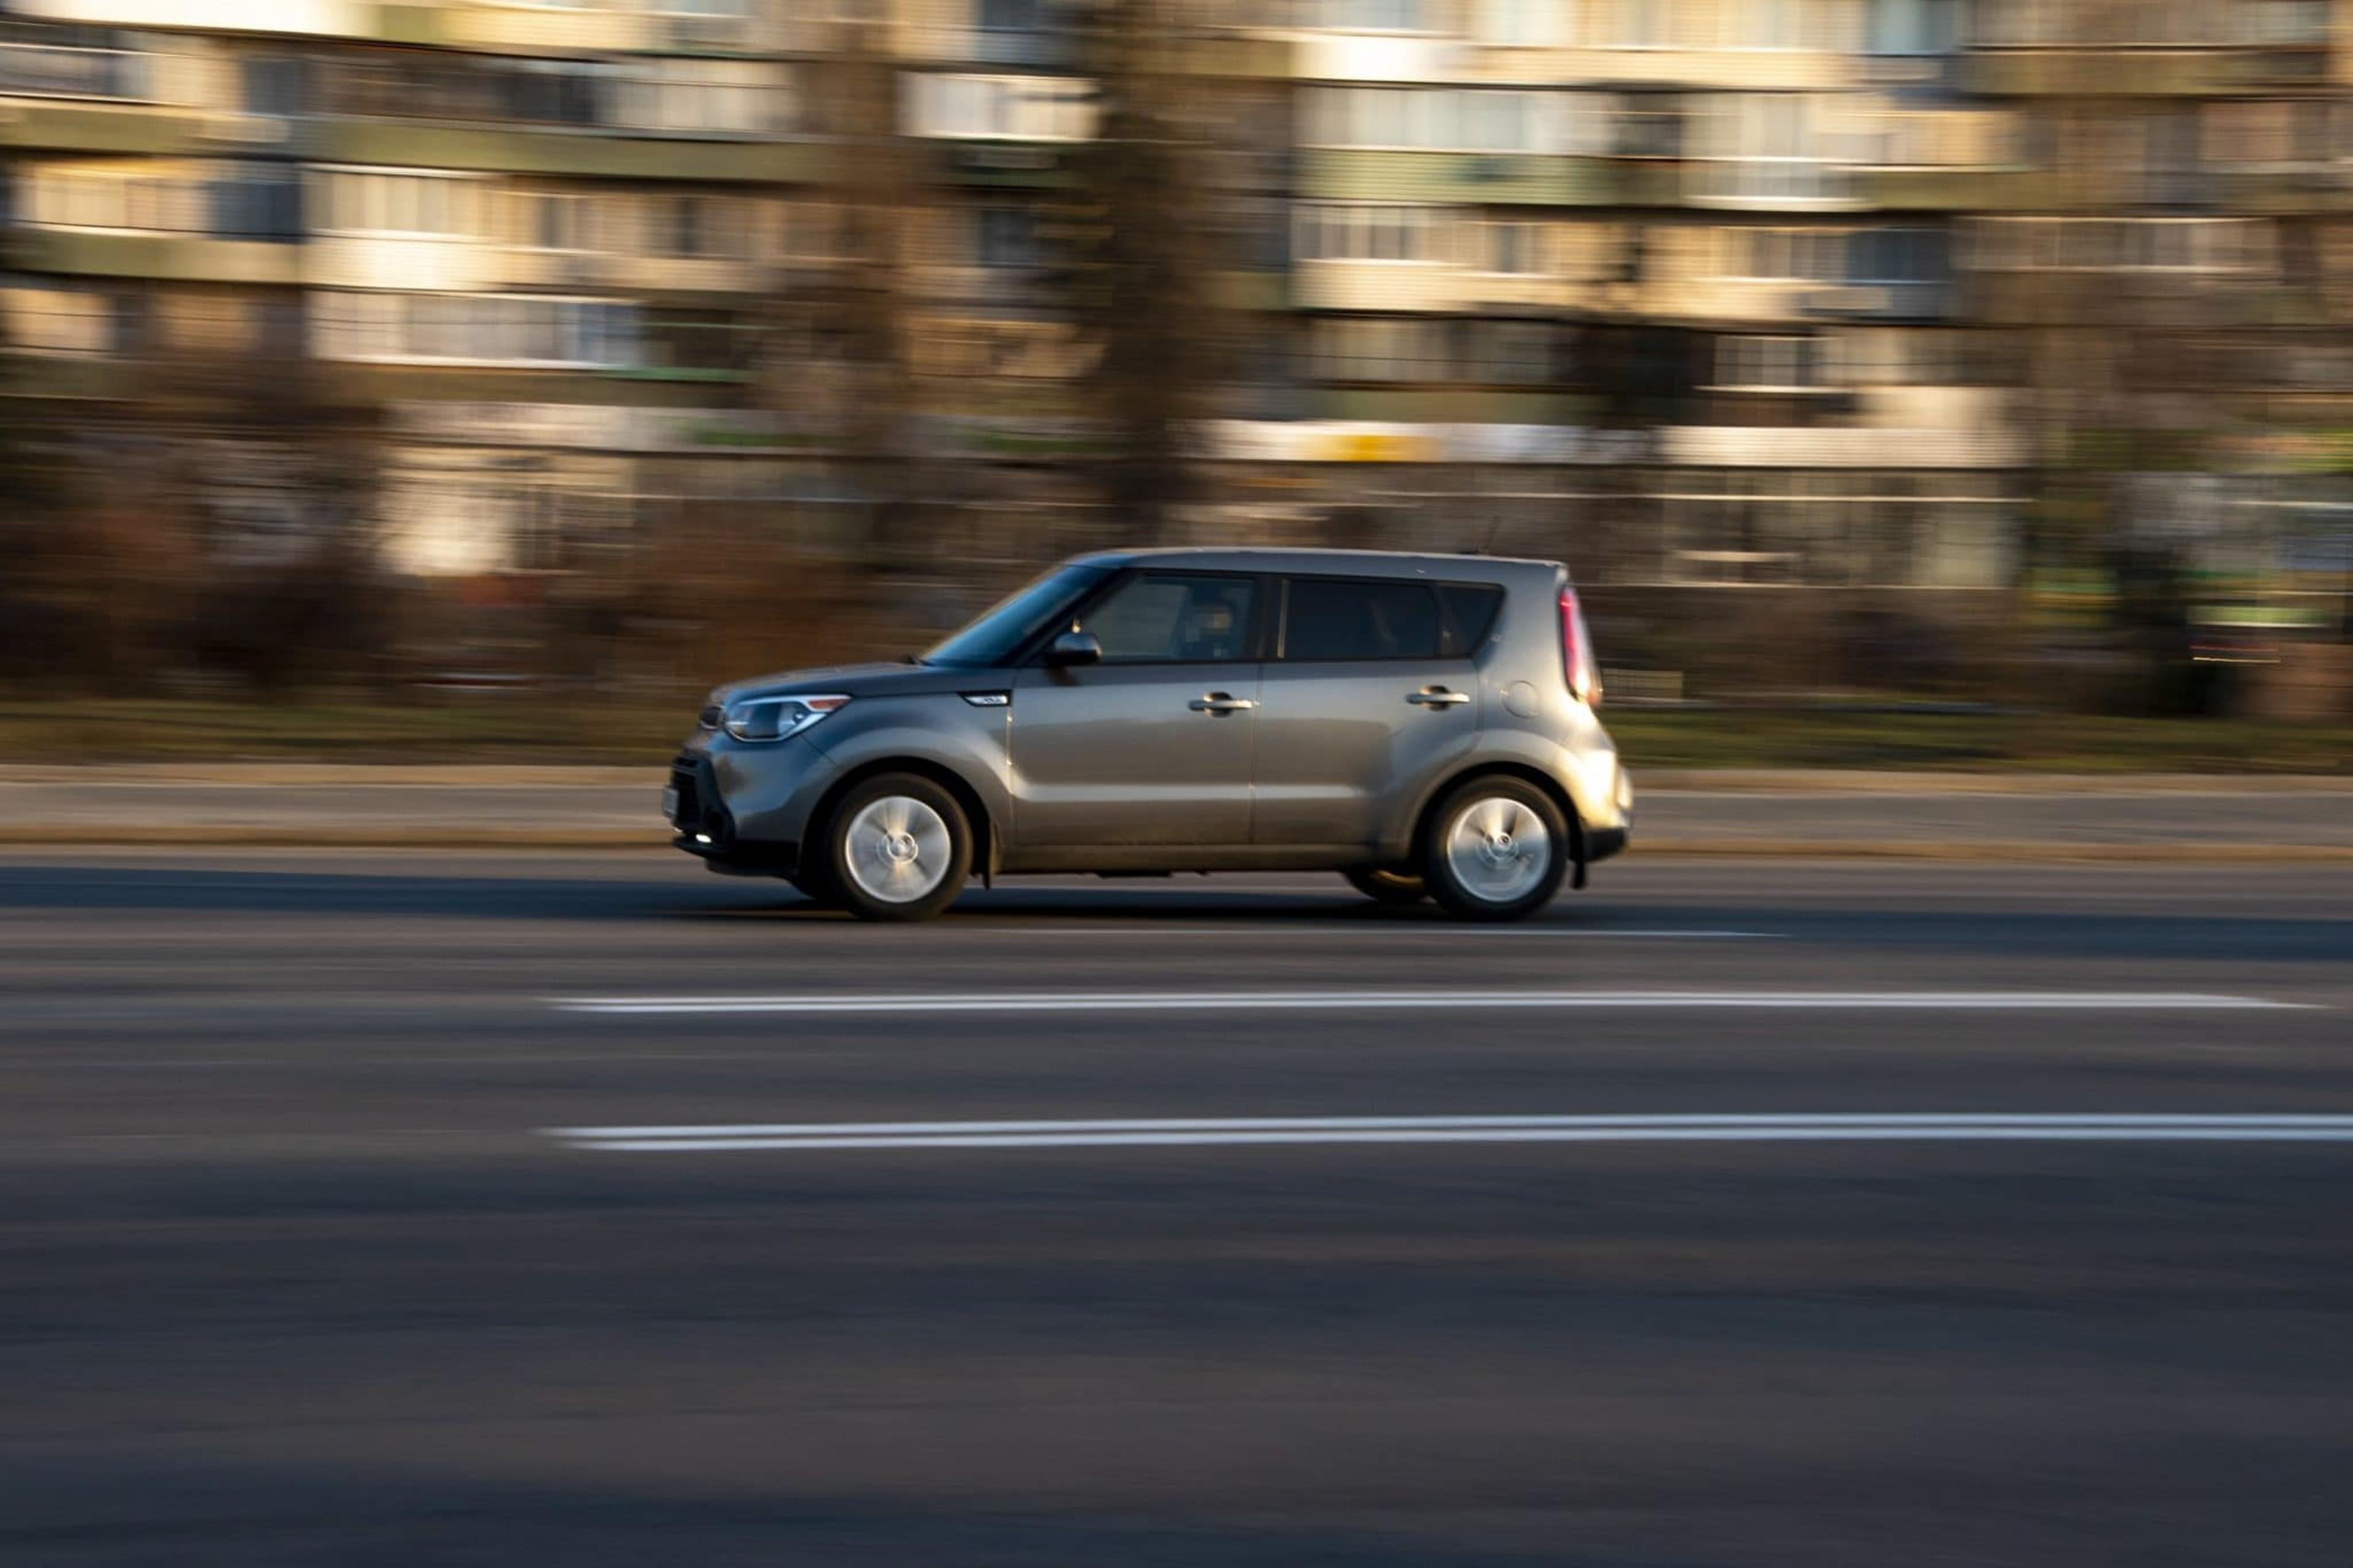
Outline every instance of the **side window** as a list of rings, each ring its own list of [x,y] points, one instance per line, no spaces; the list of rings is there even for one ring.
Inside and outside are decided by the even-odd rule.
[[[1440,584],[1436,589],[1444,620],[1442,654],[1450,658],[1467,658],[1483,643],[1491,632],[1504,596],[1501,588],[1491,584]]]
[[[1369,582],[1294,578],[1289,584],[1282,658],[1291,661],[1434,658],[1440,656],[1441,637],[1437,601],[1429,584],[1418,582]]]
[[[1131,578],[1078,620],[1073,628],[1092,633],[1103,645],[1104,663],[1237,661],[1250,657],[1251,624],[1257,583],[1248,578],[1149,574]]]

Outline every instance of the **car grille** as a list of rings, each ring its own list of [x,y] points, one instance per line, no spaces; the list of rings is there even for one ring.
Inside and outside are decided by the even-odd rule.
[[[703,807],[699,790],[699,772],[692,760],[682,757],[673,763],[670,772],[670,784],[676,792],[676,806],[671,821],[673,826],[682,830],[691,830],[699,826],[702,820]]]

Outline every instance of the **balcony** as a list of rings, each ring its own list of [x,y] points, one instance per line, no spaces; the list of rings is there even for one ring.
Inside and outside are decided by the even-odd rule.
[[[1641,163],[1577,154],[1494,153],[1312,148],[1300,152],[1298,163],[1299,195],[1314,199],[1422,202],[1447,205],[1576,206],[1620,205],[1641,199],[1630,193]]]
[[[65,23],[134,28],[174,28],[326,37],[378,38],[388,42],[443,43],[436,26],[452,7],[413,1],[407,4],[355,3],[352,0],[283,0],[259,6],[248,0],[10,0],[9,9],[17,16]],[[434,36],[416,37],[421,29]]]
[[[1812,285],[1800,293],[1796,302],[1799,317],[1842,321],[1907,321],[1944,320],[1950,315],[1954,300],[1951,285],[1942,282],[1899,280]]]
[[[1086,143],[1067,140],[946,136],[925,139],[930,146],[934,177],[953,184],[1012,189],[1046,189],[1066,184],[1071,179],[1071,162]]]
[[[1293,269],[1292,282],[1293,303],[1299,309],[1350,312],[1408,313],[1479,313],[1490,309],[1558,309],[1571,304],[1574,286],[1567,279],[1534,272],[1499,273],[1441,262],[1324,259],[1300,261]]]
[[[144,50],[56,46],[11,40],[0,41],[0,94],[127,102],[154,102],[155,58]]]
[[[2333,215],[2353,212],[2353,179],[2342,166],[2329,163],[2228,167],[2210,171],[2206,180],[2214,206],[2221,210],[2252,215]]]
[[[19,226],[12,234],[6,249],[10,267],[37,273],[237,284],[293,285],[302,281],[303,247],[297,244],[216,237],[195,234],[77,230]]]
[[[0,40],[0,145],[87,153],[160,155],[196,151],[204,144],[206,123],[203,114],[159,100],[160,58],[147,51],[47,46]]]
[[[778,268],[766,263],[737,258],[660,257],[501,247],[484,264],[494,280],[483,286],[500,289],[609,292],[640,299],[730,297],[762,291],[776,286]]]
[[[705,182],[791,184],[814,182],[822,172],[821,146],[803,139],[723,139],[569,125],[448,124],[387,118],[327,117],[300,123],[294,138],[297,155],[318,162],[617,179],[693,179]]]
[[[468,292],[495,287],[494,252],[479,240],[461,237],[359,235],[327,232],[314,235],[306,246],[305,281],[323,287]]]
[[[2215,97],[2280,86],[2319,86],[2327,80],[2328,56],[2326,47],[2241,48],[2114,46],[2037,48],[2000,48],[1974,51],[1963,60],[1959,76],[1966,91],[1989,97]]]

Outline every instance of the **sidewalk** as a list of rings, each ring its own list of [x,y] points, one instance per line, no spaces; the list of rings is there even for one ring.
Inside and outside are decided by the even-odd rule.
[[[1637,773],[1635,854],[2240,861],[2353,860],[2353,779],[2165,775],[2027,775],[1795,772]],[[0,768],[0,845],[614,849],[660,847],[668,838],[658,811],[660,768],[230,763]]]

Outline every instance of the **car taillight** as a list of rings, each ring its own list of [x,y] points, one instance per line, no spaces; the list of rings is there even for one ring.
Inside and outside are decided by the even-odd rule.
[[[1572,587],[1561,592],[1559,605],[1565,673],[1569,691],[1586,705],[1599,707],[1602,695],[1600,673],[1585,624],[1577,595]]]

